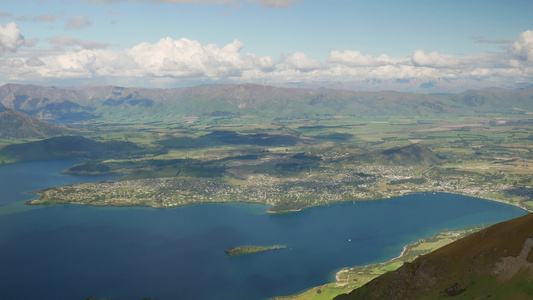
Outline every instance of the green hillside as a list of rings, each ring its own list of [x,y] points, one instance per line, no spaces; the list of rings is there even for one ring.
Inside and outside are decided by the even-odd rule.
[[[437,164],[440,160],[427,146],[419,144],[414,144],[402,147],[397,147],[389,149],[376,151],[355,156],[356,159],[369,163],[388,165],[415,166],[427,166]]]
[[[252,84],[228,84],[171,89],[128,88],[112,86],[58,87],[47,87],[28,85],[8,84],[0,87],[0,107],[15,109],[39,118],[69,121],[77,121],[91,119],[118,120],[160,119],[178,116],[235,116],[250,115],[271,118],[303,118],[332,115],[367,117],[408,116],[443,116],[447,115],[468,116],[494,113],[515,115],[529,113],[532,109],[531,100],[533,88],[508,90],[491,89],[448,95],[436,95],[405,93],[391,91],[377,92],[365,92],[325,89],[285,88]]]
[[[497,224],[441,248],[429,254],[421,256],[410,263],[406,263],[396,271],[387,273],[348,294],[337,296],[335,300],[354,299],[483,299],[490,297],[492,299],[533,299],[533,223],[533,214],[529,214],[522,217],[505,222]]]
[[[21,139],[34,138],[45,138],[63,135],[72,134],[74,131],[62,126],[57,125],[46,122],[22,113],[12,109],[11,109],[0,112],[0,137]]]
[[[40,160],[63,158],[93,158],[116,157],[130,157],[136,154],[142,153],[142,149],[130,142],[114,141],[102,142],[98,142],[79,136],[65,136],[61,137],[56,137],[39,141],[20,144],[12,144],[6,146],[0,150],[0,155],[8,157],[12,157],[19,161]]]

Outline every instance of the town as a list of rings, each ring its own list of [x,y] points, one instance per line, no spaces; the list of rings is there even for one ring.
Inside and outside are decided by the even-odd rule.
[[[416,176],[412,167],[368,165],[367,166],[331,168],[306,174],[298,177],[281,178],[263,174],[252,175],[246,180],[230,180],[226,177],[218,178],[158,178],[127,180],[111,180],[93,183],[70,185],[38,191],[40,198],[30,202],[30,204],[59,204],[68,203],[101,206],[147,206],[157,208],[167,208],[194,204],[216,202],[231,202],[262,203],[272,205],[268,212],[273,213],[281,213],[300,210],[307,207],[325,205],[338,202],[371,200],[395,197],[413,193],[438,192],[455,193],[511,203],[530,210],[533,208],[529,202],[525,201],[520,202],[504,192],[511,189],[511,184],[499,183],[454,175],[444,176],[433,170]],[[440,174],[436,179],[435,173]]]

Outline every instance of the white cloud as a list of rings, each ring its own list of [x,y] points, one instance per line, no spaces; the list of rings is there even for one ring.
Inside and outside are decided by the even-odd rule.
[[[225,45],[203,44],[198,41],[185,38],[178,39],[164,38],[154,43],[141,43],[124,50],[107,50],[108,44],[82,40],[69,36],[59,36],[48,39],[55,47],[51,49],[20,51],[6,54],[6,59],[0,61],[0,81],[18,81],[45,80],[56,81],[77,79],[89,82],[129,85],[142,84],[197,84],[203,82],[254,82],[283,85],[289,82],[298,82],[311,86],[323,86],[343,88],[420,90],[423,86],[425,91],[448,91],[452,89],[478,88],[489,85],[507,85],[513,82],[531,82],[533,67],[529,62],[532,58],[531,30],[523,33],[507,52],[461,56],[416,50],[410,57],[390,57],[384,54],[376,57],[353,50],[331,50],[325,61],[318,61],[303,52],[296,52],[277,59],[244,52],[244,43],[236,40]],[[4,49],[18,49],[22,45],[20,39],[12,38],[7,42],[2,42]],[[17,26],[3,27],[15,36],[21,37]]]
[[[331,50],[326,62],[332,63],[336,63],[351,67],[361,67],[378,66],[389,62],[390,59],[385,55],[381,56],[377,59],[369,55],[364,55],[359,51],[347,50],[342,52],[338,50]]]
[[[7,52],[14,52],[24,44],[24,37],[22,36],[17,24],[12,22],[5,25],[5,26],[0,24],[0,56]]]
[[[509,49],[511,53],[519,58],[519,59],[524,60],[529,62],[533,62],[533,30],[529,30],[521,33],[518,40],[511,45]]]
[[[301,52],[296,52],[291,55],[287,56],[284,60],[284,62],[289,68],[303,70],[311,70],[320,68],[320,63],[313,59],[308,57],[305,53]]]
[[[174,40],[170,38],[165,38],[154,44],[142,43],[126,51],[127,55],[134,61],[136,66],[148,74],[156,76],[161,76],[190,77],[188,76],[200,77],[204,76],[213,77],[228,76],[246,69],[271,67],[270,59],[266,58],[260,59],[253,55],[242,56],[239,52],[245,44],[237,40],[221,48],[218,45],[210,44],[203,46],[199,42],[183,38],[179,40]]]
[[[85,14],[79,14],[69,19],[66,25],[67,30],[68,29],[79,29],[89,27],[93,24]]]
[[[435,51],[426,52],[422,50],[415,50],[411,58],[414,64],[418,66],[432,67],[439,68],[454,67],[459,65],[463,60],[453,55],[441,54]]]
[[[237,40],[222,47],[214,44],[203,45],[197,41],[190,40],[185,38],[174,40],[170,38],[165,38],[155,43],[141,43],[129,49],[118,51],[99,49],[83,49],[76,51],[70,51],[60,55],[54,55],[40,58],[43,64],[39,66],[35,66],[34,70],[44,77],[70,78],[95,77],[107,77],[144,78],[153,77],[160,78],[164,77],[175,78],[205,78],[218,79],[226,77],[239,77],[244,70],[258,70],[262,72],[266,72],[274,67],[274,60],[270,57],[258,57],[254,54],[249,53],[245,55],[240,53],[244,44]],[[70,39],[64,38],[68,43]]]

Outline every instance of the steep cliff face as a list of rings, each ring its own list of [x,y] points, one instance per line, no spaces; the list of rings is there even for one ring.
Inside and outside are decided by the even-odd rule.
[[[385,274],[370,282],[366,285],[347,294],[336,297],[335,299],[432,299],[444,298],[483,299],[487,297],[494,299],[533,299],[533,214],[529,214],[522,217],[498,224],[448,245],[436,251],[418,258],[411,263],[406,263],[396,271]]]

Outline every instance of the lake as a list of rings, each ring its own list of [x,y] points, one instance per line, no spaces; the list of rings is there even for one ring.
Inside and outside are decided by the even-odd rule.
[[[26,192],[50,186],[105,179],[110,177],[77,176],[56,173],[78,162],[71,160],[19,163],[0,167],[0,299],[84,299],[90,296],[115,299],[140,299],[144,297],[162,299],[259,299],[296,293],[305,289],[332,281],[336,270],[346,267],[385,261],[399,255],[404,245],[444,229],[479,224],[499,222],[524,215],[526,211],[513,206],[471,197],[448,194],[418,194],[384,200],[361,202],[351,202],[307,209],[297,213],[277,215],[265,214],[269,206],[256,204],[205,204],[162,210],[148,208],[88,207],[78,205],[28,206],[23,203],[35,197]],[[238,257],[226,256],[224,249],[242,245],[276,245],[286,245],[288,248]]]

